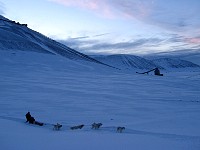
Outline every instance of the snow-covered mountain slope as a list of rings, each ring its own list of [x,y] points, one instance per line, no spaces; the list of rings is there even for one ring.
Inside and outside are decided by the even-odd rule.
[[[200,48],[199,50],[191,54],[186,54],[188,55],[185,54],[184,56],[180,55],[179,58],[181,58],[185,60],[190,61],[196,64],[200,65]]]
[[[148,60],[138,56],[122,54],[116,54],[112,55],[107,55],[95,56],[91,56],[94,58],[100,61],[110,65],[115,66],[121,69],[151,69],[157,67],[162,69],[162,67],[153,63],[152,61]]]
[[[155,64],[161,66],[166,69],[168,69],[173,68],[171,69],[178,68],[195,68],[193,69],[198,68],[199,70],[200,66],[189,61],[178,59],[172,58],[174,59],[170,58],[159,58],[161,59],[156,59],[152,60]]]
[[[31,51],[52,54],[58,54],[70,59],[80,60],[84,60],[102,64],[102,63],[86,55],[74,50],[43,35],[35,31],[28,28],[26,24],[24,24],[16,23],[15,21],[11,21],[7,19],[2,16],[0,16],[0,50],[10,50]]]
[[[110,65],[115,66],[123,70],[126,69],[132,70],[141,69],[145,70],[152,69],[156,68],[157,67],[161,69],[169,70],[172,69],[176,69],[181,70],[186,69],[193,70],[200,69],[200,66],[189,61],[183,60],[176,58],[163,58],[155,59],[155,58],[151,60],[152,59],[146,59],[138,56],[122,54],[117,54],[115,55],[110,55],[92,56],[92,57],[100,61]]]
[[[117,70],[95,63],[87,61],[82,61],[82,63],[56,55],[28,52],[16,52],[0,51],[0,125],[1,129],[0,134],[0,149],[3,150],[67,150],[127,150],[199,150],[200,146],[200,132],[199,128],[200,124],[200,96],[199,92],[200,86],[200,76],[199,72],[190,72],[166,73],[163,77],[157,76],[133,74],[134,73],[125,73],[121,70]],[[25,122],[25,115],[29,110],[32,116],[38,121],[47,123],[43,126],[32,125]],[[98,130],[91,129],[91,124],[100,122],[104,125]],[[53,124],[59,123],[63,125],[60,131],[53,131]],[[81,124],[86,125],[80,130],[71,130],[70,127]],[[115,132],[118,126],[126,127],[122,133]]]
[[[153,60],[153,59],[164,58],[171,58],[178,59],[176,58],[189,61],[198,65],[200,65],[200,49],[186,49],[184,50],[179,50],[175,51],[163,52],[158,53],[150,54],[144,56],[145,58]]]

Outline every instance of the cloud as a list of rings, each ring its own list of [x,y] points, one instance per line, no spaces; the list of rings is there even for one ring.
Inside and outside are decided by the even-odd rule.
[[[193,44],[195,44],[200,45],[200,37],[193,37],[191,38],[186,38],[186,42]]]
[[[160,39],[154,38],[150,38],[148,39],[140,39],[132,41],[125,42],[113,43],[106,43],[96,44],[92,46],[87,48],[89,50],[93,50],[108,49],[122,49],[120,50],[127,49],[131,49],[139,47],[143,47],[148,45],[149,46],[155,45],[155,42],[158,46],[159,44],[162,40]]]
[[[185,43],[190,44],[194,46],[195,45],[200,45],[200,36],[192,36],[190,37],[182,35],[176,34],[170,34],[168,35],[170,38],[166,40],[170,43]]]
[[[52,0],[50,1],[54,1],[61,4],[68,6],[75,6],[88,9],[94,10],[98,10],[100,8],[98,4],[100,2],[97,0],[98,1],[94,0],[81,0],[83,1],[77,0]]]
[[[73,40],[85,39],[90,37],[88,36],[83,36],[81,37],[69,38]]]
[[[83,39],[77,38],[70,38],[64,41],[58,41],[70,47],[80,51],[83,52],[87,52],[85,53],[92,52],[94,53],[99,52],[104,52],[111,53],[115,51],[116,52],[121,53],[125,53],[129,51],[129,53],[132,52],[136,51],[138,49],[143,49],[146,47],[158,47],[162,44],[163,40],[164,39],[155,38],[151,38],[145,39],[147,38],[142,38],[134,40],[129,40],[131,41],[113,43],[111,42],[103,42],[99,40],[88,39],[82,38]]]
[[[64,5],[68,7],[76,7],[90,11],[95,13],[99,15],[99,16],[103,16],[109,18],[113,18],[114,16],[113,10],[114,11],[110,5],[109,4],[109,0],[48,0],[50,1],[58,3]]]
[[[135,18],[139,19],[144,18],[149,16],[152,10],[153,2],[150,0],[149,1],[145,0],[48,0],[50,1],[58,3],[64,5],[68,7],[75,7],[83,9],[88,10],[106,18],[125,18],[130,19]]]
[[[65,45],[77,50],[83,50],[85,46],[86,47],[89,47],[87,46],[92,45],[99,42],[100,41],[89,38],[91,36],[84,36],[86,37],[81,37],[69,38],[65,40],[58,40],[59,42],[65,44]]]
[[[144,34],[136,39],[131,39],[124,42],[113,42],[114,38],[106,41],[102,40],[101,42],[98,38],[107,34],[101,34],[91,37],[92,36],[80,37],[73,39],[68,38],[67,43],[72,47],[82,51],[106,51],[110,52],[116,50],[116,52],[123,51],[126,49],[130,51],[130,52],[140,48],[141,50],[150,48],[159,50],[170,50],[195,47],[199,48],[200,42],[200,28],[199,30],[200,22],[200,16],[198,15],[200,12],[200,1],[196,0],[185,1],[181,0],[168,0],[167,2],[162,0],[81,0],[49,0],[70,7],[74,7],[92,12],[99,16],[104,17],[107,19],[118,19],[121,21],[126,20],[126,22],[130,20],[130,24],[137,20],[141,22],[142,28],[146,25],[156,26],[156,29],[158,29],[167,35],[161,36],[159,32],[157,38],[147,38]],[[155,31],[153,28],[151,32]]]
[[[111,34],[109,33],[102,33],[100,34],[83,36],[77,37],[69,37],[65,40],[57,40],[60,42],[68,46],[76,49],[80,49],[80,47],[84,47],[89,45],[93,45],[95,42],[95,44],[100,42],[99,38],[103,37],[104,36]]]
[[[132,18],[137,19],[146,24],[154,25],[171,31],[178,32],[195,30],[195,31],[199,30],[200,22],[200,18],[198,14],[200,13],[200,1],[194,0],[187,1],[179,0],[174,1],[174,0],[163,1],[161,0],[125,0],[127,1],[121,0],[115,0],[117,1],[113,2],[113,6],[119,10],[125,15],[123,16],[129,16],[130,20]]]
[[[111,34],[109,33],[102,33],[104,34],[99,34],[92,36],[95,37],[99,37]]]
[[[155,0],[155,2],[152,8],[153,8],[150,15],[142,21],[149,23],[163,28],[177,33],[186,32],[197,31],[200,25],[200,17],[196,14],[199,14],[200,12],[200,1],[195,0],[187,1],[179,0],[173,1],[175,0],[169,0],[166,2],[165,2],[161,0]]]
[[[96,36],[89,36],[73,38],[69,38],[66,40],[59,41],[62,43],[68,46],[81,52],[88,53],[133,53],[131,54],[140,53],[157,52],[166,51],[170,51],[195,48],[196,49],[200,49],[200,38],[199,36],[195,37],[187,38],[189,37],[178,35],[180,34],[164,34],[160,37],[140,37],[129,39],[128,41],[118,42],[112,42],[112,40],[106,40],[102,41],[102,39],[94,38]],[[106,35],[104,34],[98,34],[101,35]]]
[[[120,11],[123,15],[122,17],[133,18],[140,19],[140,20],[144,19],[150,15],[152,11],[153,4],[152,1],[140,0],[118,0],[116,1],[112,1],[112,6]]]
[[[155,25],[168,30],[176,31],[181,32],[179,31],[192,30],[190,29],[196,30],[200,25],[200,18],[198,14],[200,13],[200,1],[196,0],[192,0],[188,1],[184,0],[168,0],[167,2],[162,0],[49,0],[51,1],[59,3],[69,7],[70,6],[77,7],[91,11],[99,15],[109,18],[132,19],[136,19],[147,24]]]
[[[185,37],[181,35],[177,34],[166,34],[166,38],[167,36],[166,42],[171,43],[181,43],[185,41]]]

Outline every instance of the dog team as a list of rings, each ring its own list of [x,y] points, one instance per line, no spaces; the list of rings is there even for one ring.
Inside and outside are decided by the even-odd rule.
[[[34,117],[31,116],[29,111],[25,116],[26,116],[27,121],[25,121],[31,123],[29,124],[34,124],[42,126],[45,124],[37,121],[35,121]],[[95,129],[96,130],[100,128],[103,124],[101,123],[95,123],[95,122],[90,126],[92,126],[91,129]],[[62,125],[58,123],[53,125],[53,130],[57,130],[57,131],[61,129]],[[81,129],[85,126],[82,124],[80,125],[70,127],[71,130]],[[117,127],[116,132],[121,133],[125,130],[125,127]]]

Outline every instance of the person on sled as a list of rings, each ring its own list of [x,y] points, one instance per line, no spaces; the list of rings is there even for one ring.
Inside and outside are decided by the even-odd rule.
[[[34,117],[31,116],[30,112],[29,112],[25,115],[27,120],[26,122],[29,122],[31,124],[35,124],[41,126],[43,126],[45,124],[37,121],[35,121]]]
[[[160,70],[157,68],[155,68],[154,73],[156,75],[160,75]]]

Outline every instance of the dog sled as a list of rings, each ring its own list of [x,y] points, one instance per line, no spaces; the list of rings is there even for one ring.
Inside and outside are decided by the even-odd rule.
[[[72,126],[70,125],[57,123],[55,124],[44,122],[38,127],[39,127],[50,130],[59,131],[66,131],[82,130],[86,132],[91,131],[91,132],[94,131],[99,130],[101,127],[101,131],[105,131],[112,132],[121,133],[125,132],[125,127],[121,126],[103,126],[103,124],[101,123],[97,123],[89,124],[87,125],[83,124]],[[20,123],[26,123],[28,125],[33,126],[41,124],[39,123],[41,122],[36,122],[36,124],[32,124],[28,123],[21,118],[18,118],[6,116],[0,116],[1,120],[2,119],[8,120]]]

